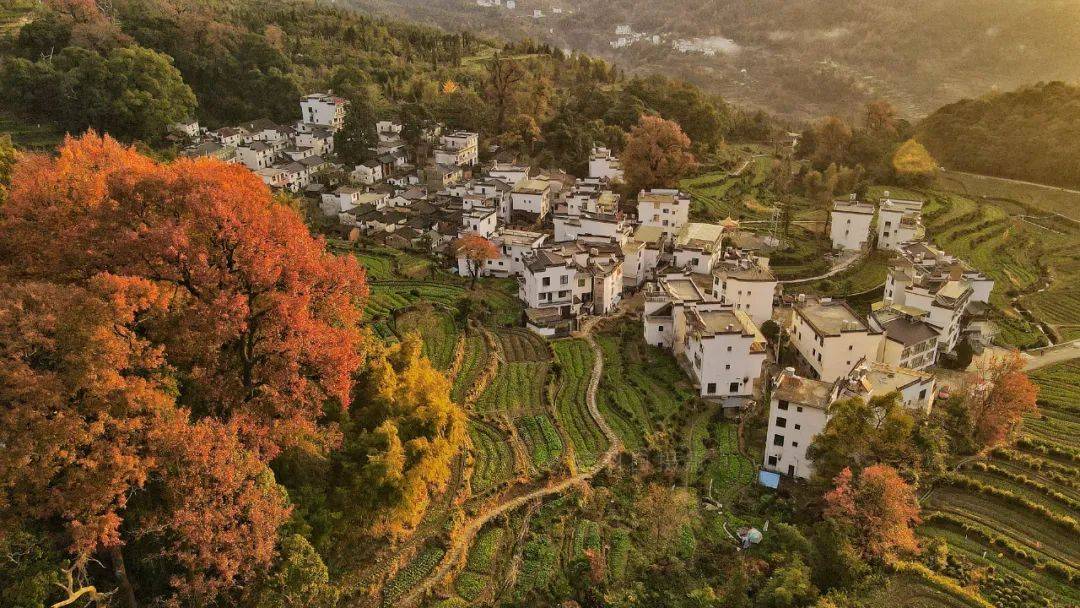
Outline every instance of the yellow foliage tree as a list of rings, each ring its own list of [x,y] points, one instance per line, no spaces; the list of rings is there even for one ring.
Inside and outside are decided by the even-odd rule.
[[[422,342],[417,334],[409,334],[398,344],[386,348],[371,358],[367,372],[367,409],[385,418],[373,432],[380,449],[368,454],[369,472],[375,482],[387,489],[386,495],[394,497],[378,514],[372,530],[375,534],[398,538],[404,536],[418,524],[433,495],[445,488],[451,473],[452,461],[466,443],[466,419],[464,411],[450,399],[450,383],[422,354]]]
[[[898,178],[918,183],[926,183],[936,175],[938,166],[936,161],[924,146],[914,139],[909,139],[899,146],[892,158],[892,166]]]

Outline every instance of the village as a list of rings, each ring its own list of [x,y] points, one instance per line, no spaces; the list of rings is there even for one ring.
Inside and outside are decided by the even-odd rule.
[[[378,141],[368,162],[349,168],[335,162],[334,135],[343,125],[347,102],[326,92],[301,98],[301,120],[290,126],[263,120],[204,133],[195,122],[174,125],[174,131],[190,139],[184,156],[209,156],[248,167],[270,188],[307,196],[340,239],[424,253],[444,262],[450,271],[466,278],[497,277],[516,280],[524,311],[521,325],[542,338],[569,337],[589,319],[627,313],[639,317],[646,343],[670,351],[702,399],[713,401],[732,413],[767,398],[768,430],[761,469],[763,482],[774,486],[779,475],[807,480],[814,470],[805,450],[826,425],[831,403],[854,396],[869,399],[897,392],[904,407],[928,414],[941,388],[931,371],[942,357],[954,357],[960,343],[988,345],[994,328],[983,316],[995,281],[928,243],[921,219],[922,201],[883,196],[879,200],[837,199],[831,207],[828,234],[839,260],[868,254],[874,249],[892,252],[883,297],[864,315],[842,300],[803,294],[776,279],[760,239],[747,238],[737,219],[705,224],[691,219],[691,195],[674,188],[639,192],[632,207],[615,192],[624,177],[619,159],[609,150],[598,146],[590,154],[587,177],[535,170],[512,159],[481,164],[479,134],[426,125],[415,149],[401,137],[406,126],[387,119],[375,124]]]

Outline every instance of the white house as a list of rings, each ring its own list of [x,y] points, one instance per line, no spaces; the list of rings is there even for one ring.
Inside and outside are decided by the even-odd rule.
[[[875,360],[880,347],[881,333],[873,330],[862,317],[857,314],[844,301],[823,298],[807,300],[795,306],[792,325],[789,329],[792,344],[821,380],[828,382],[845,375],[861,360]]]
[[[767,344],[765,339],[749,316],[744,312],[716,302],[691,305],[686,310],[685,361],[692,374],[694,382],[703,397],[750,397],[766,361]]]
[[[591,150],[589,162],[589,177],[613,181],[622,181],[624,176],[620,160],[612,154],[609,149],[602,147],[595,147]]]
[[[939,336],[937,329],[925,320],[928,313],[904,306],[881,306],[875,304],[868,321],[875,330],[883,332],[884,336],[876,361],[897,367],[920,370],[933,366],[937,361]]]
[[[638,226],[631,237],[627,242],[628,252],[624,252],[625,260],[625,276],[632,286],[638,286],[647,280],[651,280],[659,264],[669,239],[662,228],[653,226]]]
[[[690,197],[678,190],[672,189],[655,189],[639,194],[637,210],[639,223],[644,226],[653,226],[661,228],[668,235],[675,235],[689,220]]]
[[[770,406],[763,465],[764,469],[805,480],[813,474],[813,463],[807,456],[806,452],[813,439],[824,430],[830,417],[830,406],[837,401],[850,398],[859,398],[865,401],[895,392],[899,394],[899,404],[910,410],[929,413],[934,402],[936,383],[934,376],[930,373],[862,361],[849,373],[831,382],[827,382],[799,377],[790,367],[775,379]]]
[[[485,238],[489,238],[495,233],[497,226],[497,221],[496,210],[490,207],[476,206],[462,212],[462,223],[460,234],[464,234],[468,233],[477,234]]]
[[[744,256],[735,260],[721,262],[713,272],[713,297],[725,304],[732,306],[735,310],[746,312],[756,325],[760,325],[773,318],[773,303],[778,283],[775,276],[768,267],[768,260],[751,256]]]
[[[833,249],[857,250],[862,249],[868,245],[870,236],[870,230],[875,210],[873,205],[860,203],[856,200],[836,200],[833,205],[830,220],[830,233]]]
[[[613,214],[619,211],[619,196],[609,189],[605,181],[594,178],[578,179],[572,189],[566,194],[564,202],[565,206],[565,213],[572,216],[576,216],[583,212]]]
[[[476,132],[456,131],[451,133],[442,135],[440,139],[440,146],[434,150],[434,162],[439,165],[455,165],[459,167],[472,166],[477,164],[479,156],[479,136]]]
[[[376,131],[379,142],[384,143],[395,143],[400,142],[403,129],[403,125],[395,121],[387,120],[381,120],[376,122]]]
[[[379,192],[366,192],[362,189],[350,186],[341,186],[332,193],[322,194],[320,206],[325,215],[340,215],[356,208],[362,208],[379,211],[387,207],[388,194]]]
[[[326,127],[335,132],[343,126],[346,110],[348,103],[345,99],[326,93],[315,93],[304,96],[300,101],[301,109],[301,124],[307,126],[319,126]]]
[[[169,131],[186,137],[193,138],[199,136],[201,132],[200,125],[197,119],[193,118],[189,118],[169,125]]]
[[[516,184],[510,194],[511,204],[511,213],[522,213],[532,220],[541,220],[551,211],[551,182],[546,179],[527,179]]]
[[[480,269],[481,276],[492,276],[501,277],[522,276],[526,260],[543,246],[548,236],[543,233],[502,228],[489,238],[500,252],[499,258],[486,261]],[[458,273],[465,277],[470,272],[465,258],[458,258]]]
[[[900,256],[890,262],[890,268],[886,278],[883,302],[887,305],[904,307],[926,313],[923,320],[931,325],[938,333],[938,347],[943,353],[954,350],[963,330],[962,326],[963,316],[971,302],[988,302],[994,283],[992,279],[968,266],[961,261],[924,242],[917,241],[900,244]]]
[[[710,274],[723,255],[722,243],[725,227],[715,224],[711,224],[691,222],[683,225],[676,233],[673,250],[675,267],[682,269],[695,274]]]
[[[256,171],[272,166],[280,148],[264,141],[253,141],[253,142],[241,145],[236,148],[237,159],[251,170]]]
[[[492,179],[498,180],[512,187],[524,180],[529,178],[530,172],[530,167],[526,165],[520,165],[509,163],[500,163],[496,161],[488,171],[488,177]]]
[[[367,185],[373,185],[382,181],[384,177],[382,169],[382,165],[379,161],[372,159],[358,165],[356,165],[352,174],[352,179],[360,183]]]
[[[631,227],[625,217],[620,214],[605,214],[584,212],[575,216],[567,214],[555,214],[554,219],[554,238],[555,242],[582,240],[589,242],[617,243],[621,245],[629,240]]]
[[[519,298],[530,308],[558,308],[563,318],[576,316],[580,308],[580,300],[573,295],[578,282],[578,269],[572,258],[548,249],[540,249],[530,253],[526,258],[519,288]]]
[[[646,284],[643,314],[644,334],[646,342],[652,345],[670,349],[677,355],[684,351],[686,343],[686,312],[688,307],[701,303],[707,302],[707,298],[691,277],[685,274],[670,274],[659,278],[653,283]]]
[[[886,197],[879,202],[877,230],[878,235],[877,248],[898,251],[901,244],[920,239],[925,235],[921,221],[922,201],[897,199],[889,198],[886,191]]]

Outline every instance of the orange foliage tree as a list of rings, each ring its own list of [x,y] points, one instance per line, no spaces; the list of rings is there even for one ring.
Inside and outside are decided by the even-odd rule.
[[[917,553],[919,549],[912,527],[920,522],[919,509],[912,487],[892,468],[886,465],[878,464],[866,468],[855,478],[850,468],[845,468],[834,480],[833,488],[825,496],[825,515],[844,525],[853,533],[855,543],[866,557],[880,558],[903,554]]]
[[[962,391],[971,427],[972,438],[979,446],[992,447],[1003,442],[1026,414],[1036,411],[1038,387],[1024,372],[1024,361],[1022,355],[1015,351],[1003,357],[982,359],[967,377]]]
[[[139,552],[134,567],[166,577],[173,591],[153,592],[155,600],[207,606],[223,593],[246,583],[272,560],[278,530],[289,515],[288,501],[267,465],[283,448],[324,449],[333,445],[339,434],[323,421],[324,406],[348,407],[365,350],[359,311],[367,292],[364,272],[354,260],[330,256],[292,210],[272,202],[269,191],[251,172],[207,159],[160,164],[106,137],[91,134],[65,141],[56,157],[24,156],[15,167],[8,200],[0,209],[0,403],[0,536],[29,520],[51,522],[80,563],[97,553],[111,558],[118,585],[133,599],[121,549]]]
[[[451,245],[451,250],[455,256],[466,260],[466,265],[471,278],[470,289],[473,289],[486,261],[500,258],[500,252],[493,242],[479,234],[469,233],[455,240]]]
[[[691,151],[691,141],[677,123],[654,116],[643,115],[638,125],[631,130],[621,159],[626,181],[635,190],[661,187],[668,188],[677,186],[678,180],[696,167],[697,163]]]

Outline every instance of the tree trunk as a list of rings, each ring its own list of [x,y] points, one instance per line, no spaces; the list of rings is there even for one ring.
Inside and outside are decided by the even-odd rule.
[[[119,546],[115,546],[110,549],[110,557],[113,564],[114,573],[117,579],[123,600],[128,608],[138,608],[133,588],[127,573],[122,551]]]

